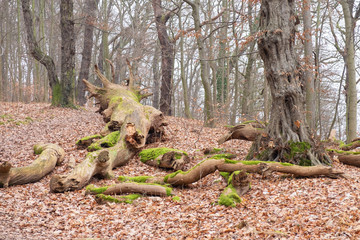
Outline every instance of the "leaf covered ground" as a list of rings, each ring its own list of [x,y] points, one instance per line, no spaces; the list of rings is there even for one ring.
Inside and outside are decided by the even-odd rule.
[[[82,137],[97,133],[104,125],[101,116],[95,113],[95,108],[75,110],[51,107],[47,104],[0,103],[0,161],[9,161],[16,167],[29,165],[36,157],[32,152],[33,145],[40,142],[59,144],[66,152],[65,162],[50,174],[36,183],[0,189],[0,239],[70,239],[81,238],[116,239],[360,239],[360,169],[334,162],[334,166],[346,172],[348,179],[307,178],[302,179],[286,178],[275,175],[269,179],[264,179],[258,175],[250,175],[252,189],[243,198],[243,202],[233,209],[215,204],[225,184],[217,172],[186,188],[176,189],[180,202],[174,201],[170,198],[144,197],[138,199],[132,204],[97,204],[92,195],[85,195],[85,190],[55,194],[49,192],[49,180],[53,174],[64,174],[84,159],[87,151],[76,149],[75,142]],[[203,159],[202,150],[208,147],[222,147],[237,155],[239,160],[245,156],[251,143],[238,140],[232,140],[220,146],[217,145],[217,140],[225,132],[225,128],[205,129],[200,121],[168,117],[167,138],[165,142],[152,144],[148,147],[162,146],[181,149],[188,152],[192,156],[190,167]],[[147,175],[162,176],[169,173],[145,165],[135,158],[126,166],[115,170],[115,174],[128,176]],[[97,185],[114,183],[116,181],[95,179],[91,183]]]

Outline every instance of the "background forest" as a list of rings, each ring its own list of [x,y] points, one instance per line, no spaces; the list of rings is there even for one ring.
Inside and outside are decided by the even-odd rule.
[[[80,80],[84,78],[95,84],[100,85],[93,72],[93,65],[97,64],[109,79],[111,78],[110,66],[105,59],[112,61],[115,72],[114,83],[123,83],[128,77],[127,58],[131,63],[139,86],[148,88],[154,95],[142,103],[155,106],[168,115],[205,120],[208,125],[219,122],[233,125],[246,119],[268,120],[271,97],[265,81],[263,64],[257,51],[258,24],[260,1],[231,1],[227,0],[211,1],[168,1],[154,0],[150,1],[84,0],[81,1],[61,1],[73,6],[70,18],[73,29],[66,41],[74,40],[73,73],[65,84],[71,87],[68,94],[75,104],[84,105],[86,101],[83,84]],[[356,86],[359,76],[359,59],[356,53],[359,48],[359,27],[357,23],[360,13],[359,3],[355,1],[339,1],[323,0],[299,2],[296,9],[300,23],[297,27],[296,49],[310,85],[306,85],[308,112],[313,112],[310,125],[314,127],[322,138],[329,136],[331,129],[336,129],[338,139],[346,139],[346,133],[352,140],[356,135],[357,96]],[[26,28],[21,5],[23,1],[2,1],[1,2],[0,44],[1,52],[0,63],[0,101],[47,102],[52,100],[51,88],[46,68],[31,56],[27,41]],[[62,54],[61,7],[59,1],[47,0],[30,1],[30,9],[32,17],[32,31],[39,49],[54,60],[56,75],[62,76]]]

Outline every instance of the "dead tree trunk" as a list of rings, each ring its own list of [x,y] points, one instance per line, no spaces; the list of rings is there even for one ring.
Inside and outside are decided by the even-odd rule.
[[[28,166],[15,168],[12,168],[11,164],[7,162],[0,163],[0,187],[7,187],[11,185],[19,185],[38,181],[53,170],[55,166],[60,164],[63,160],[65,153],[63,149],[57,145],[53,144],[38,144],[34,146],[34,154],[40,154],[38,158],[34,162]]]
[[[316,145],[306,124],[304,113],[304,97],[303,93],[304,79],[301,67],[297,60],[294,48],[296,31],[295,27],[298,22],[298,18],[294,12],[295,2],[291,0],[262,0],[260,15],[260,27],[262,31],[258,41],[259,52],[261,57],[264,62],[266,80],[270,88],[272,97],[272,105],[270,122],[267,128],[267,136],[263,136],[259,141],[254,142],[252,149],[255,157],[261,153],[264,160],[275,161],[286,161],[298,164],[302,162],[308,165],[329,164],[331,161],[324,149]],[[293,142],[297,148],[294,153],[290,147]],[[298,152],[300,147],[302,151]]]
[[[104,145],[102,139],[99,139],[100,143],[96,151],[89,153],[84,161],[78,165],[67,175],[60,176],[56,175],[51,179],[50,188],[52,192],[61,192],[79,189],[85,186],[94,175],[99,175],[103,177],[107,177],[112,176],[112,169],[119,166],[126,164],[135,154],[141,148],[148,142],[153,142],[160,139],[163,134],[164,118],[161,112],[150,106],[144,106],[138,101],[149,95],[142,95],[140,90],[136,90],[130,86],[128,88],[112,83],[103,75],[95,65],[95,72],[102,82],[104,87],[100,88],[93,85],[87,81],[83,80],[92,97],[96,98],[100,106],[99,112],[103,115],[104,120],[107,124],[100,134],[104,138],[110,134],[117,139],[113,145]],[[111,134],[118,130],[120,134]]]

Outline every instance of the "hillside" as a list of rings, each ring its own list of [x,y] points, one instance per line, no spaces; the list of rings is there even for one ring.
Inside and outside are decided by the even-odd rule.
[[[181,202],[175,202],[171,198],[147,197],[139,198],[132,204],[110,204],[98,205],[92,196],[84,194],[85,190],[55,194],[49,192],[49,180],[54,173],[62,175],[84,159],[87,151],[76,149],[75,142],[82,137],[96,133],[104,126],[101,116],[95,113],[95,108],[77,110],[54,108],[47,104],[2,103],[0,105],[0,161],[9,161],[17,167],[28,165],[35,157],[32,152],[33,145],[39,142],[56,143],[65,148],[66,154],[64,163],[39,182],[0,190],[0,239],[63,239],[86,238],[119,239],[310,239],[354,239],[360,234],[359,181],[360,174],[357,168],[334,163],[336,167],[345,171],[349,179],[333,179],[324,178],[302,179],[286,178],[276,175],[269,179],[264,179],[258,175],[250,175],[252,189],[243,198],[243,202],[233,209],[215,204],[222,190],[225,186],[218,173],[208,176],[187,188],[176,189]],[[203,159],[202,150],[208,147],[217,147],[225,148],[236,155],[239,160],[244,158],[251,143],[239,140],[231,140],[219,147],[216,141],[227,130],[223,128],[203,128],[201,121],[171,117],[167,117],[166,141],[146,146],[155,147],[161,146],[180,149],[188,152],[191,156],[190,168]],[[116,175],[126,175],[130,176],[145,175],[163,176],[167,172],[144,165],[136,157],[127,165],[114,171]],[[115,180],[92,180],[93,185],[112,184]]]

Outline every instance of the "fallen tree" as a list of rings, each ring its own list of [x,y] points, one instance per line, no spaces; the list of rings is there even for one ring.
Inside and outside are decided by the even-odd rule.
[[[34,146],[34,153],[40,156],[32,162],[29,166],[15,168],[8,162],[0,162],[0,187],[7,187],[13,185],[19,185],[38,181],[53,170],[55,166],[61,164],[64,158],[65,153],[63,149],[59,146],[54,144],[38,144]]]
[[[57,175],[53,176],[50,182],[50,190],[53,192],[64,192],[79,189],[85,186],[95,174],[104,178],[113,176],[112,169],[125,164],[147,143],[160,140],[163,136],[163,127],[165,124],[163,114],[158,110],[150,106],[145,106],[140,104],[140,100],[150,95],[136,88],[134,82],[134,78],[131,74],[128,86],[120,86],[109,81],[95,65],[95,72],[103,84],[103,88],[98,87],[85,80],[83,80],[91,97],[95,97],[100,107],[98,111],[102,115],[104,120],[107,124],[99,134],[81,139],[77,145],[89,145],[91,152],[87,154],[86,159],[78,165],[68,175]]]

